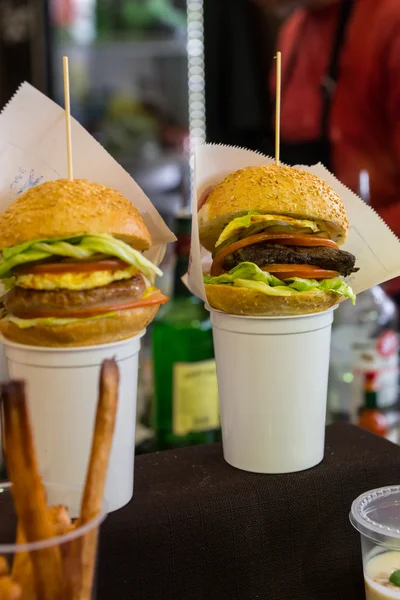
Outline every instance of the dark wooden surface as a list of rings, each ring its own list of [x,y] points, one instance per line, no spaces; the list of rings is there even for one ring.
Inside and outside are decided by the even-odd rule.
[[[136,459],[134,498],[130,504],[109,516],[103,527],[101,538],[98,592],[99,600],[257,600],[364,600],[359,534],[350,525],[348,515],[352,501],[363,491],[400,482],[400,448],[357,428],[344,425],[335,425],[327,428],[325,461],[316,468],[300,473],[288,475],[257,475],[236,470],[224,462],[220,445],[203,446],[142,456]]]

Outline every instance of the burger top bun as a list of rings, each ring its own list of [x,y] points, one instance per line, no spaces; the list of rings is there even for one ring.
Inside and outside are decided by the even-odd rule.
[[[213,251],[220,234],[230,221],[251,211],[256,211],[262,214],[274,214],[315,221],[330,238],[340,244],[345,241],[349,226],[345,208],[341,199],[326,182],[307,172],[294,167],[271,165],[244,168],[231,174],[214,187],[198,214],[200,241],[207,250]]]
[[[74,180],[59,179],[41,184],[28,190],[15,200],[0,217],[0,249],[11,247],[35,239],[63,238],[84,233],[109,234],[129,244],[137,250],[148,250],[151,245],[151,236],[140,214],[128,199],[114,189],[82,179]]]

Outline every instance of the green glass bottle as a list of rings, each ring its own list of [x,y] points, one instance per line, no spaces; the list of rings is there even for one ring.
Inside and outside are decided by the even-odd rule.
[[[181,277],[187,272],[190,247],[191,219],[189,214],[180,214],[176,220],[176,261],[173,297],[160,310],[153,324],[152,333],[152,343],[154,378],[154,395],[152,411],[152,420],[157,442],[157,446],[159,450],[220,441],[220,429],[218,393],[211,324],[208,313],[201,300],[193,296],[182,282]]]

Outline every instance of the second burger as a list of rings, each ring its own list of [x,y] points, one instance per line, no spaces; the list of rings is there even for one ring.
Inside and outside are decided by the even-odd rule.
[[[349,285],[342,279],[357,271],[354,255],[338,248],[345,241],[349,227],[346,211],[341,198],[322,180],[306,171],[285,166],[268,165],[245,168],[233,173],[220,182],[200,204],[198,216],[200,240],[203,246],[212,253],[213,259],[210,271],[204,275],[206,294],[210,306],[221,311],[241,315],[285,316],[306,314],[326,310],[342,299],[349,298],[354,302],[355,296]]]

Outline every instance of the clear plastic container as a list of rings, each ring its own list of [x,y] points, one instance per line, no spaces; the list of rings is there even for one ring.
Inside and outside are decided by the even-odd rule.
[[[48,582],[45,577],[46,593],[32,591],[32,565],[36,572],[36,579],[41,579],[37,574],[38,570],[43,573],[48,567],[49,553],[58,546],[61,559],[62,588],[59,595],[51,595],[52,600],[71,600],[78,598],[85,600],[96,600],[96,580],[97,546],[99,529],[106,516],[106,508],[105,503],[100,514],[84,525],[76,527],[67,533],[48,539],[30,543],[16,544],[17,518],[15,512],[11,483],[0,483],[0,560],[3,565],[6,560],[15,585],[20,585],[23,590],[22,598],[34,597],[43,600],[45,594],[49,599]],[[80,508],[81,490],[57,484],[45,484],[48,507],[65,505],[72,520],[79,515]],[[62,525],[63,517],[51,517],[54,528],[67,529]],[[3,596],[0,583],[0,598],[13,598],[8,595]]]
[[[389,581],[395,571],[399,571],[400,577],[400,485],[376,489],[364,493],[353,502],[350,514],[350,521],[361,535],[362,556],[366,594],[366,600],[387,600],[400,599],[400,587]]]

